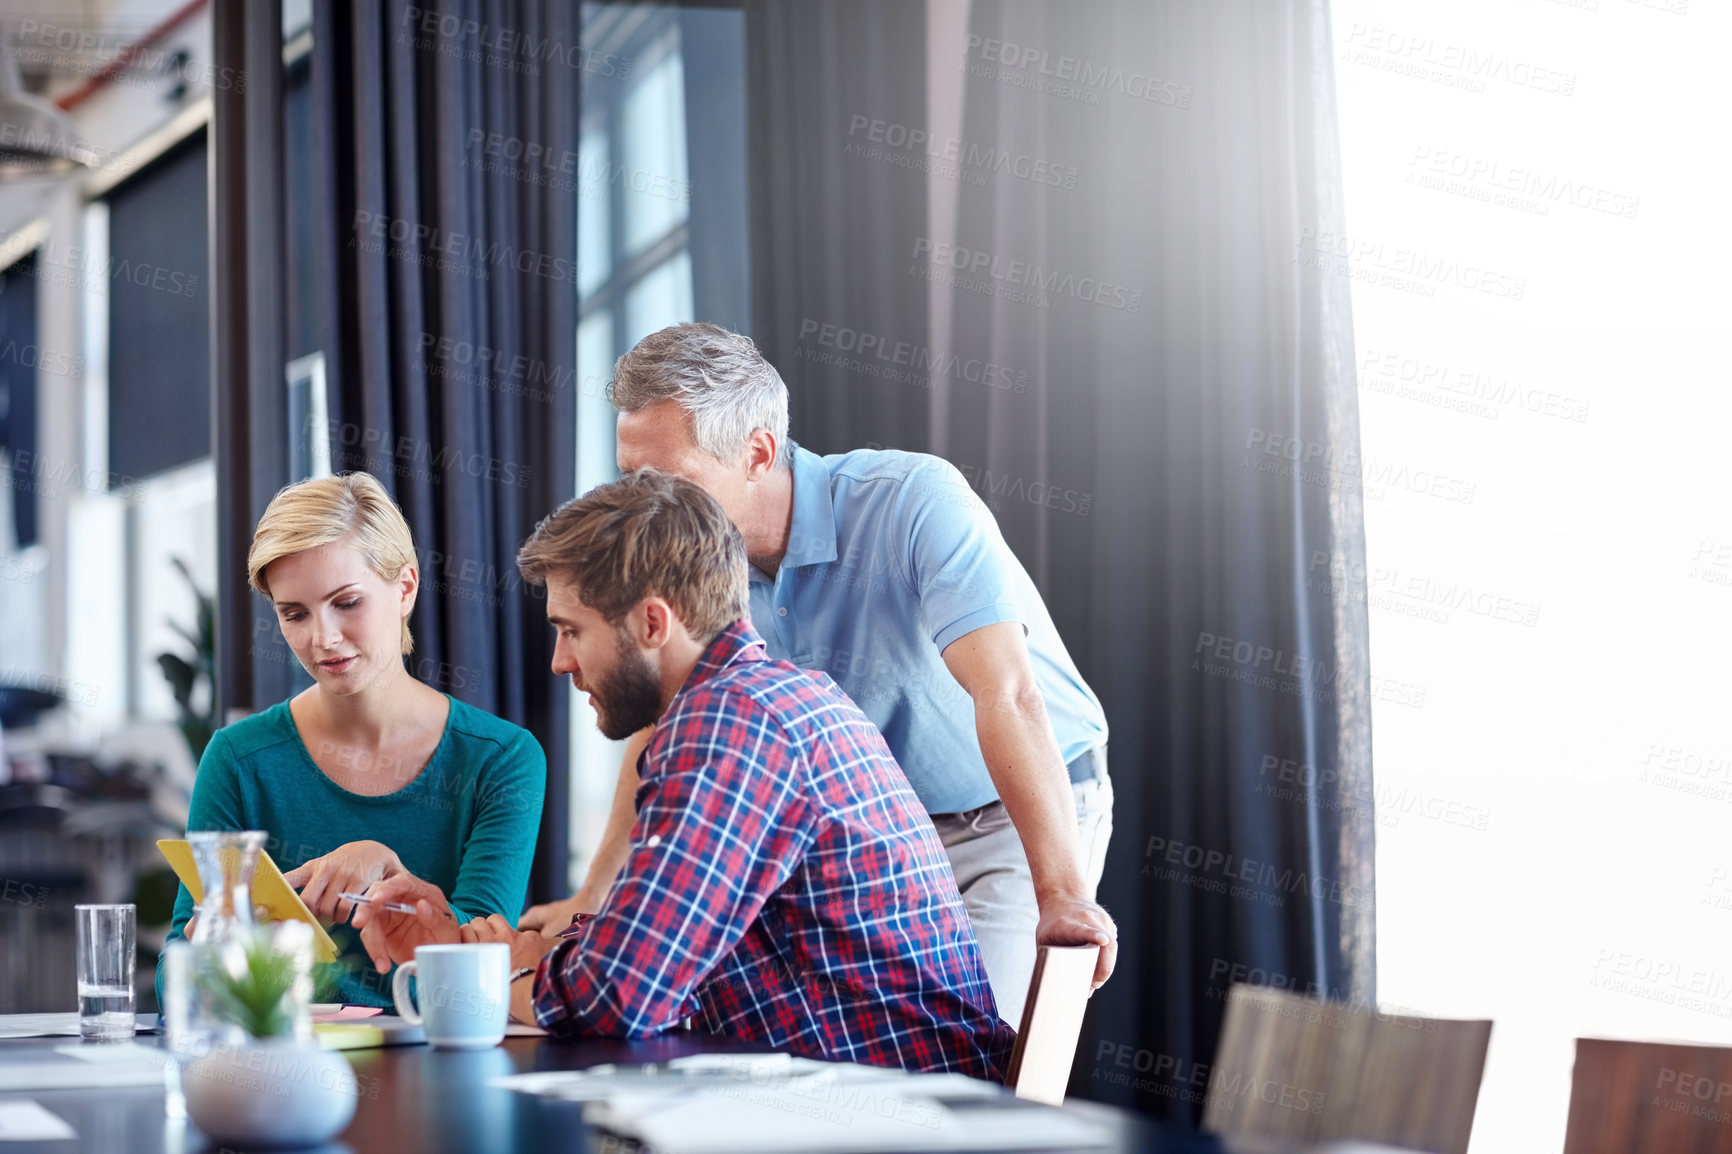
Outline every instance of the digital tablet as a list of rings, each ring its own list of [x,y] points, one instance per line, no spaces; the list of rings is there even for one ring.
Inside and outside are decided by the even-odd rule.
[[[306,906],[269,855],[261,848],[251,887],[252,903],[266,909],[273,920],[298,920],[311,925],[314,936],[314,959],[319,962],[335,962],[338,956],[337,947],[324,928]],[[190,845],[186,839],[163,839],[156,842],[157,847],[196,902],[203,902],[202,885]]]

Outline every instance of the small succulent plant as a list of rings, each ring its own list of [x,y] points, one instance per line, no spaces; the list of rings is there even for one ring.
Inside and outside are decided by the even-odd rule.
[[[294,1028],[292,991],[298,978],[298,960],[293,954],[276,949],[267,935],[261,934],[236,947],[237,952],[208,959],[201,984],[210,996],[217,1012],[256,1039],[269,1039],[292,1034]]]

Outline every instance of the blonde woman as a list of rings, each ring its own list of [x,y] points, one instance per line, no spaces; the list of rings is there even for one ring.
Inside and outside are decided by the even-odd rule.
[[[314,914],[330,924],[340,951],[336,997],[361,1005],[390,1005],[389,978],[377,975],[348,920],[354,908],[338,894],[364,891],[375,881],[405,871],[446,889],[459,919],[501,914],[515,921],[523,904],[545,789],[545,754],[530,733],[416,681],[404,666],[413,644],[407,622],[417,597],[419,576],[411,535],[400,511],[372,475],[355,473],[290,484],[273,498],[256,529],[247,564],[251,586],[272,602],[285,643],[315,683],[291,699],[219,730],[202,757],[191,802],[189,830],[267,830],[267,849]],[[182,886],[169,939],[186,936],[194,904]]]

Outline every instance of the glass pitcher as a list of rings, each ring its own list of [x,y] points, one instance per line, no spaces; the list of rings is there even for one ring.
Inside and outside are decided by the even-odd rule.
[[[217,943],[249,937],[255,926],[251,890],[259,854],[268,838],[264,831],[193,831],[187,835],[203,890],[195,939],[201,943]]]

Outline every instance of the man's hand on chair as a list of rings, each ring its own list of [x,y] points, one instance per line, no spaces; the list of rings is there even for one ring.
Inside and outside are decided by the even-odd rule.
[[[1038,945],[1059,946],[1100,945],[1100,950],[1093,986],[1096,990],[1107,981],[1115,968],[1117,951],[1117,928],[1112,919],[1098,903],[1079,897],[1053,897],[1042,903],[1036,934]]]

